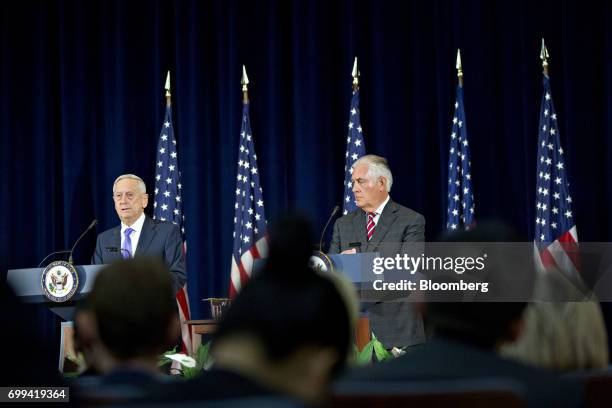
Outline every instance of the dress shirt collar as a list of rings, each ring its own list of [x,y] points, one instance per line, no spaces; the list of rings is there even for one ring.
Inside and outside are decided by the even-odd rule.
[[[145,220],[145,216],[143,212],[140,217],[130,226],[128,226],[122,222],[121,225],[121,234],[123,235],[125,231],[128,227],[133,229],[135,231],[141,232]]]
[[[380,216],[382,213],[385,207],[389,201],[390,200],[390,196],[388,194],[387,197],[383,203],[375,210],[376,216]]]

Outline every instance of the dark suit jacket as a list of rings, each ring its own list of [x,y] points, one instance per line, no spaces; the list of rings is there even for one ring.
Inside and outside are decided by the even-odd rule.
[[[74,389],[78,406],[122,404],[126,404],[130,402],[141,402],[148,401],[154,390],[159,389],[176,380],[172,377],[148,372],[132,368],[122,367],[103,375],[79,376],[71,382],[71,389]]]
[[[380,217],[371,240],[367,241],[366,228],[366,213],[360,208],[340,218],[335,222],[333,236],[329,251],[331,253],[339,253],[350,248],[349,244],[355,242],[361,242],[361,252],[380,252],[382,256],[394,256],[399,253],[405,253],[412,242],[424,242],[425,218],[420,214],[406,207],[399,205],[390,199]]]
[[[479,379],[494,378],[515,380],[525,387],[528,405],[536,407],[581,406],[583,395],[582,386],[576,381],[561,379],[552,373],[524,365],[499,357],[495,352],[477,348],[461,342],[448,339],[435,339],[425,344],[407,349],[407,354],[401,357],[385,363],[379,363],[372,367],[356,369],[347,373],[341,380],[342,385],[348,386],[352,383],[366,382],[370,384],[374,382],[421,382],[462,379]]]
[[[193,408],[199,407],[234,408],[299,408],[309,406],[296,398],[269,388],[253,379],[233,371],[217,368],[213,366],[210,370],[206,370],[196,377],[187,381],[180,380],[166,383],[151,390],[145,406]]]
[[[186,269],[182,246],[182,240],[180,232],[177,226],[169,222],[154,220],[146,216],[140,235],[135,253],[136,257],[143,256],[159,258],[165,262],[172,274],[173,285],[175,293],[186,283]],[[91,264],[107,264],[122,258],[120,249],[122,244],[120,235],[121,225],[102,232],[98,236],[95,251],[91,259]]]
[[[399,205],[390,199],[380,216],[371,240],[367,241],[366,228],[366,214],[362,209],[358,209],[340,218],[335,222],[332,241],[330,247],[329,253],[339,253],[350,248],[349,244],[355,242],[361,242],[360,252],[378,252],[385,257],[393,257],[397,254],[408,253],[420,256],[419,246],[414,244],[424,242],[425,218],[420,214],[406,207]],[[368,311],[371,330],[383,343],[387,348],[418,344],[425,341],[425,334],[422,317],[416,313],[411,303],[396,301],[394,302],[380,302],[369,306]],[[414,254],[415,250],[419,253]]]
[[[168,383],[154,391],[152,395],[156,400],[166,402],[188,401],[195,400],[208,400],[231,399],[253,397],[269,397],[275,395],[276,393],[263,385],[238,373],[213,367],[209,370],[204,371],[197,377],[190,381],[179,381],[172,383]]]

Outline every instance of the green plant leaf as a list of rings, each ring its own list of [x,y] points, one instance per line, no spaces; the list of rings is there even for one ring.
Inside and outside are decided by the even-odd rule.
[[[181,373],[183,379],[187,380],[192,379],[196,377],[200,374],[202,370],[198,370],[197,366],[192,368],[188,367],[183,367],[183,369]]]
[[[394,357],[393,356],[389,351],[388,352],[382,343],[377,339],[373,339],[373,347],[376,357],[378,361],[384,361]]]
[[[356,344],[354,342],[352,346],[353,355],[353,359],[356,361],[358,357],[360,352]]]
[[[385,357],[385,349],[381,342],[379,341],[374,332],[371,332],[371,335],[373,346],[374,351],[377,361],[383,361]]]
[[[373,342],[374,340],[369,341],[363,349],[363,350],[357,353],[357,356],[356,361],[358,365],[367,365],[372,363],[372,357],[374,344]]]
[[[210,349],[211,341],[204,344],[200,344],[196,352],[194,357],[196,361],[196,365],[200,370],[208,368],[207,365],[212,359],[210,353]]]

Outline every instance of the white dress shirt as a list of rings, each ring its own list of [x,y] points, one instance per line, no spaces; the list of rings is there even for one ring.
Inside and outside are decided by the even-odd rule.
[[[127,228],[132,228],[133,230],[130,235],[131,244],[132,250],[131,257],[134,257],[140,236],[143,226],[145,219],[144,213],[130,226],[128,226],[122,222],[121,225],[121,248],[123,248],[125,237],[124,233]]]
[[[375,210],[375,214],[376,214],[373,220],[374,220],[375,227],[376,226],[384,209],[384,208],[389,201],[390,200],[390,196],[388,194],[387,197],[383,203]],[[366,211],[366,225],[368,221],[368,214]]]

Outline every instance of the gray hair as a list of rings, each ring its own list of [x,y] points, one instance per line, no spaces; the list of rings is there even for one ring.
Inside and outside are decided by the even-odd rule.
[[[364,164],[368,166],[368,175],[372,178],[384,177],[387,180],[386,187],[387,192],[390,192],[393,183],[393,179],[392,174],[387,161],[384,157],[379,156],[375,155],[365,155],[355,161],[351,167],[354,168],[360,165],[364,165]]]
[[[138,186],[141,193],[145,194],[146,192],[146,186],[143,180],[139,177],[133,174],[123,174],[116,178],[116,179],[113,184],[113,192],[115,188],[115,186],[120,180],[127,179],[135,180],[138,182]]]

